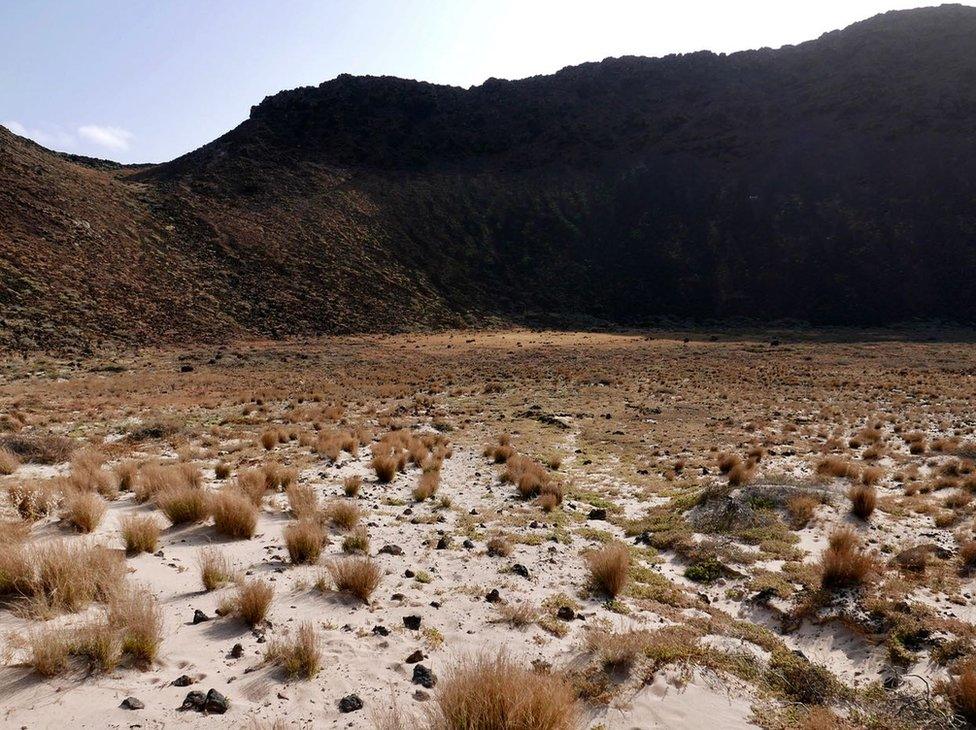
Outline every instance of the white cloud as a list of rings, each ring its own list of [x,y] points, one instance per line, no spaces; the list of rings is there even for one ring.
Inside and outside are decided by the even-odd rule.
[[[45,129],[35,128],[30,128],[15,120],[7,120],[0,123],[10,131],[20,136],[26,137],[48,148],[62,150],[72,150],[78,142],[71,133],[55,127]]]
[[[122,128],[117,127],[93,125],[85,125],[78,128],[77,133],[84,140],[113,151],[127,151],[130,146],[129,142],[133,137],[132,133]]]

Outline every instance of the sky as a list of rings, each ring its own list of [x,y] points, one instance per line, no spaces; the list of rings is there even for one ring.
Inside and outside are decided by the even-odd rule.
[[[468,87],[492,77],[514,79],[553,72],[565,66],[621,55],[657,56],[702,50],[726,52],[799,43],[887,10],[917,7],[932,3],[891,0],[667,0],[0,0],[0,68],[7,69],[0,90],[0,124],[49,148],[125,162],[157,162],[171,159],[211,141],[247,118],[251,106],[279,90],[318,84],[343,73],[397,76]]]

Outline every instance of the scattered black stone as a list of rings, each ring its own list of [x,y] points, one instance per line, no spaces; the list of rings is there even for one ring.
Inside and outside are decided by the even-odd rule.
[[[445,536],[441,536],[438,541],[435,549],[440,550],[444,550],[449,548],[450,544],[450,540]]]
[[[139,699],[130,696],[125,698],[120,705],[121,708],[131,710],[137,710],[144,709],[145,707],[144,703]]]
[[[423,652],[419,648],[413,652],[405,659],[405,663],[411,664],[415,664],[423,660],[424,656]]]
[[[418,684],[427,689],[431,689],[436,685],[437,681],[436,675],[428,668],[421,664],[414,665],[412,681],[414,684]]]
[[[391,600],[398,601],[403,601],[405,598],[404,594],[400,593],[396,593],[391,596]]]
[[[392,544],[386,544],[379,550],[379,554],[386,554],[396,556],[403,556],[403,550],[400,546]]]
[[[375,635],[386,637],[390,634],[390,630],[384,626],[378,625],[373,627],[372,632]]]
[[[236,659],[242,657],[244,652],[242,644],[236,643],[232,648],[231,653],[231,657]]]
[[[421,702],[426,701],[430,699],[430,694],[425,691],[421,689],[418,689],[414,692],[413,697],[414,699]]]
[[[414,571],[410,569],[406,569],[404,572],[404,576],[407,578],[411,578],[415,577],[415,573]]]
[[[182,711],[191,710],[202,711],[206,701],[206,695],[200,691],[190,691],[185,697],[181,706],[178,710]]]
[[[229,708],[230,704],[226,697],[216,690],[211,687],[206,696],[203,711],[210,714],[224,714]]]
[[[191,372],[194,370],[193,366],[189,365],[183,365],[179,368],[181,373]]]
[[[203,622],[209,621],[210,617],[200,610],[195,608],[192,620],[192,624],[196,625]]]
[[[558,619],[565,621],[569,621],[574,620],[576,616],[575,611],[571,607],[567,606],[560,606],[556,613]]]
[[[495,603],[500,601],[500,595],[498,589],[492,589],[486,594],[485,599],[488,603]]]
[[[588,514],[587,519],[597,521],[605,521],[607,516],[606,509],[600,508],[593,508]]]
[[[188,686],[194,682],[189,676],[184,674],[179,677],[172,682],[172,686],[181,687]]]
[[[339,700],[339,710],[343,713],[347,713],[359,710],[363,708],[363,702],[357,694],[350,694]]]
[[[462,544],[465,549],[472,549],[476,546],[475,545],[470,539],[465,539]]]
[[[516,563],[511,567],[511,572],[515,574],[528,579],[530,577],[528,569],[524,565]]]
[[[410,615],[402,617],[403,623],[405,627],[411,630],[419,630],[422,621],[422,617],[417,615]]]
[[[431,601],[429,605],[433,608],[438,609],[441,607],[441,603],[438,601]]]

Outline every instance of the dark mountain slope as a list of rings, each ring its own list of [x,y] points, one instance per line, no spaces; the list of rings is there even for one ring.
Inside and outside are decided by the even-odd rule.
[[[254,107],[248,120],[216,141],[171,163],[134,170],[90,170],[49,155],[26,175],[9,174],[24,154],[46,155],[9,135],[0,136],[0,201],[13,200],[21,246],[41,247],[54,260],[48,229],[70,240],[75,209],[39,214],[31,202],[58,180],[104,192],[104,207],[121,230],[101,229],[91,246],[114,252],[99,276],[128,276],[120,251],[131,245],[147,263],[140,275],[151,279],[117,319],[101,315],[101,298],[77,322],[77,332],[127,338],[395,329],[545,318],[640,323],[664,316],[701,319],[797,319],[829,324],[873,324],[921,317],[973,322],[976,314],[976,8],[945,7],[885,14],[799,46],[734,54],[610,59],[516,82],[491,80],[470,91],[398,79],[342,76],[318,87],[282,92]],[[162,300],[150,286],[206,300],[199,318],[188,307],[163,330],[156,322]],[[18,313],[22,334],[35,337],[46,316]],[[165,259],[164,277],[144,273]],[[42,294],[60,303],[65,295],[48,287]],[[67,258],[84,275],[86,258]],[[14,279],[30,269],[18,258]],[[86,197],[85,205],[103,206],[98,195]],[[86,298],[75,283],[71,296]],[[60,282],[56,264],[48,278]]]

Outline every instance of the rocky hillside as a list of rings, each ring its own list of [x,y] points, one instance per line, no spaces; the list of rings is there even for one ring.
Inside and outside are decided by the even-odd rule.
[[[688,320],[793,319],[822,324],[876,324],[915,318],[976,321],[976,12],[961,5],[885,14],[795,47],[737,53],[611,59],[520,81],[492,80],[469,90],[390,78],[341,76],[317,87],[282,92],[264,100],[238,128],[194,152],[162,165],[124,169],[58,156],[0,129],[0,312],[4,345],[65,346],[104,338],[134,341],[406,329],[500,322],[644,324],[666,317]]]

